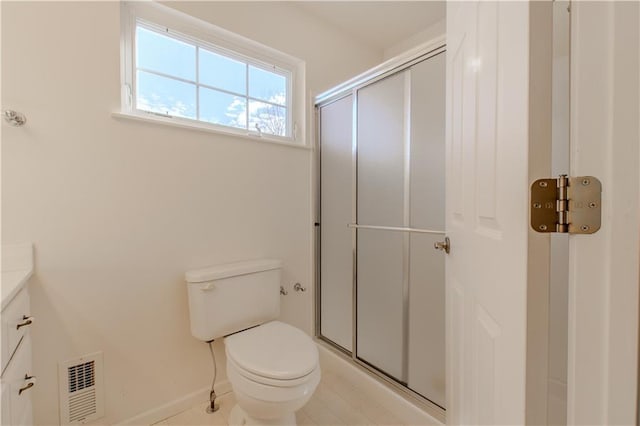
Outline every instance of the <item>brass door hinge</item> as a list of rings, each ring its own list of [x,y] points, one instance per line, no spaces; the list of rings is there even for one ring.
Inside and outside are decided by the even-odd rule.
[[[570,177],[561,174],[558,179],[538,179],[531,185],[531,226],[536,232],[547,233],[553,232],[575,234],[591,234],[597,232],[601,225],[601,194],[602,186],[600,181],[593,176]]]

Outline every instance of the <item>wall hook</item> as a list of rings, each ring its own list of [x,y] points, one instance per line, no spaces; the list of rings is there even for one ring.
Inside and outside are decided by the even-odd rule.
[[[280,295],[287,295],[288,293],[283,286],[280,286]]]
[[[4,115],[5,121],[6,121],[13,126],[18,127],[25,125],[26,121],[26,116],[23,114],[19,112],[12,110],[6,110],[4,111]]]

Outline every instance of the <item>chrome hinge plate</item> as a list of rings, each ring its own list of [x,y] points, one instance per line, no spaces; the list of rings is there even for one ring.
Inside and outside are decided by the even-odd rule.
[[[531,187],[531,201],[530,205],[531,217],[531,226],[536,232],[547,233],[554,232],[574,234],[591,234],[597,232],[601,225],[601,194],[602,186],[600,181],[596,178],[591,176],[571,177],[561,175],[558,179],[548,178],[536,180]]]

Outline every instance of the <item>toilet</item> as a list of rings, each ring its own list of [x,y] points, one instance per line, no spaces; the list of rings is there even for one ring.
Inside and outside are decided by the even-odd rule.
[[[280,260],[262,259],[214,266],[206,268],[188,271],[185,275],[188,287],[191,329],[193,336],[206,342],[224,338],[227,374],[238,404],[232,408],[229,425],[296,425],[295,413],[309,401],[320,380],[320,370],[317,347],[309,336],[297,328],[277,320],[280,310],[280,288],[282,264]]]

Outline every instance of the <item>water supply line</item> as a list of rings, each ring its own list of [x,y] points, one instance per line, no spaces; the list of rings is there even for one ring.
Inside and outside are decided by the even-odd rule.
[[[206,408],[207,413],[213,413],[219,410],[220,406],[216,402],[216,394],[214,389],[217,373],[216,361],[213,349],[212,344],[214,340],[212,340],[207,342],[208,344],[212,359],[214,371],[210,394],[210,405]]]

